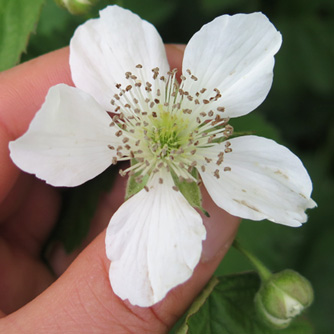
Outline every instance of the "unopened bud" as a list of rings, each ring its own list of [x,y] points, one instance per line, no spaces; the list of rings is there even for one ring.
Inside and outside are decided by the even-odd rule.
[[[263,282],[260,289],[256,295],[255,302],[257,310],[262,320],[268,325],[273,328],[286,328],[294,318],[300,314],[304,309],[311,305],[313,298],[313,290],[309,281],[298,273],[292,270],[284,270],[284,271],[274,274],[267,280]]]
[[[92,7],[96,4],[98,0],[55,0],[56,3],[60,6],[66,9],[72,14],[77,15],[81,15],[89,13]]]

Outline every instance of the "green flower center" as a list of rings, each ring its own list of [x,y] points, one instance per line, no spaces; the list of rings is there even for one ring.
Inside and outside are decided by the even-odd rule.
[[[157,147],[158,151],[159,151],[158,155],[162,158],[169,156],[186,144],[189,140],[189,132],[191,131],[189,128],[189,120],[185,118],[181,110],[178,110],[172,113],[168,111],[164,110],[163,105],[158,105],[157,108],[158,112],[154,114],[156,117],[150,116],[151,123],[147,129],[148,131],[147,135],[151,140],[150,146]]]

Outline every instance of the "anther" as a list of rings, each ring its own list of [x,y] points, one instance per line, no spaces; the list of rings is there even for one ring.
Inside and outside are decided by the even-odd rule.
[[[121,169],[120,168],[119,173],[122,177],[126,176],[126,172],[125,172]]]
[[[143,176],[141,175],[135,178],[136,183],[141,183],[143,180]]]

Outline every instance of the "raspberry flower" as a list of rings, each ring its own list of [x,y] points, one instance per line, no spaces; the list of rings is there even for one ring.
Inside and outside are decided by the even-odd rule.
[[[77,29],[70,43],[70,68],[76,88],[61,84],[50,88],[45,102],[24,135],[10,144],[11,157],[17,166],[55,186],[77,186],[98,175],[109,166],[128,159],[130,164],[120,175],[129,175],[127,199],[111,219],[106,234],[106,252],[110,261],[110,281],[115,294],[135,305],[149,306],[161,300],[169,290],[188,279],[199,261],[206,232],[200,215],[194,207],[202,210],[198,184],[202,182],[215,203],[230,214],[253,220],[269,219],[274,222],[291,226],[299,226],[308,219],[304,211],[315,206],[315,202],[311,199],[312,183],[300,160],[286,148],[270,140],[254,136],[233,136],[233,129],[229,124],[229,119],[247,114],[261,104],[270,90],[273,76],[274,56],[281,46],[281,35],[262,13],[220,16],[205,26],[191,38],[185,50],[180,83],[176,77],[176,71],[169,68],[162,40],[153,26],[129,11],[116,6],[110,6],[100,12],[100,18],[89,20]]]

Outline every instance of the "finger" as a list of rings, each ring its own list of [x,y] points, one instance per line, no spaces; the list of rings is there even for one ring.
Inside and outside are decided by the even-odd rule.
[[[54,224],[60,204],[58,195],[53,188],[49,187],[42,181],[36,182],[31,182],[33,177],[23,174],[19,179],[21,186],[29,189],[28,195],[25,201],[21,203],[20,208],[16,213],[6,217],[6,222],[1,225],[0,248],[0,307],[4,312],[9,313],[17,309],[25,304],[38,295],[54,281],[55,277],[42,261],[40,255],[42,247]]]
[[[110,262],[106,259],[104,241],[105,233],[100,234],[78,257],[63,275],[48,289],[41,295],[21,309],[0,321],[0,331],[9,332],[19,332],[24,329],[29,334],[46,327],[49,333],[77,332],[82,333],[104,333],[108,332],[125,333],[134,332],[139,334],[144,333],[166,333],[185,310],[208,281],[233,240],[238,224],[238,219],[229,215],[216,207],[212,207],[211,218],[207,218],[208,241],[204,243],[204,252],[205,256],[196,268],[192,277],[185,283],[172,290],[163,301],[150,308],[140,308],[123,301],[114,294],[110,286],[108,272]],[[212,205],[205,200],[204,205]]]
[[[9,159],[8,142],[20,135],[26,130],[30,121],[43,102],[49,87],[61,82],[72,84],[68,62],[68,48],[64,48],[28,62],[0,74],[0,159],[2,165],[0,171],[0,223],[7,223],[1,227],[4,238],[0,240],[1,246],[8,251],[1,252],[0,267],[4,268],[0,272],[6,271],[6,275],[2,275],[1,287],[6,287],[6,296],[1,299],[1,305],[7,313],[13,311],[34,297],[50,284],[52,277],[36,256],[44,239],[54,224],[59,205],[59,198],[53,189],[39,182],[32,182],[32,177],[21,174]],[[102,219],[101,215],[108,202],[104,201],[95,220],[104,223],[94,224],[88,240],[92,240],[106,225],[110,217]],[[166,50],[173,67],[181,63],[183,51],[181,46],[167,46]],[[67,259],[55,257],[57,272],[63,272],[73,258]],[[34,277],[41,278],[34,281]]]

